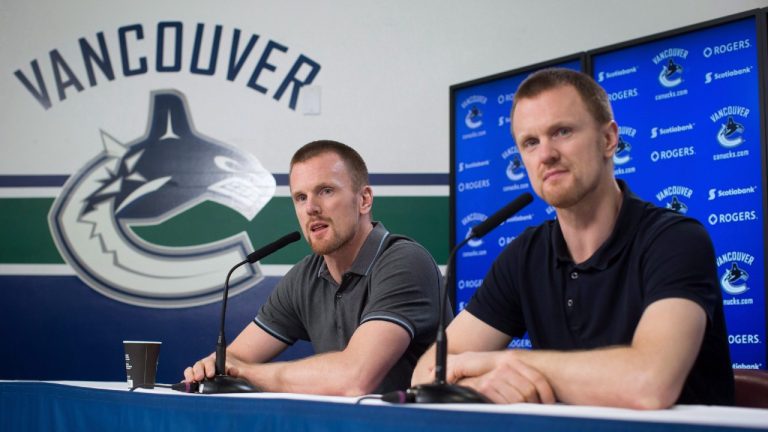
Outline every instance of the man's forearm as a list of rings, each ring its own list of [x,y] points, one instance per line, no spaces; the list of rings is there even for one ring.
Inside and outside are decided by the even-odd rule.
[[[664,392],[660,384],[663,380],[655,378],[641,356],[627,347],[612,348],[588,351],[572,352],[538,351],[518,351],[513,355],[519,355],[521,360],[542,372],[552,387],[558,400],[565,403],[581,405],[615,406],[635,408],[665,408],[673,403],[676,397],[672,397]]]
[[[365,370],[365,364],[348,360],[343,352],[336,352],[317,355],[296,361],[255,364],[244,367],[240,374],[253,384],[268,392],[277,392],[353,396],[372,393],[382,378]]]
[[[671,298],[658,301],[650,305],[643,314],[630,346],[615,347],[573,352],[520,352],[522,359],[544,373],[554,389],[559,400],[569,403],[631,407],[641,409],[653,409],[666,408],[675,403],[700,349],[706,323],[704,311],[697,304],[685,299]]]
[[[343,351],[325,353],[290,362],[263,363],[256,357],[245,357],[247,363],[238,368],[238,374],[265,391],[354,396],[373,392],[409,346],[411,340],[408,332],[399,325],[385,321],[373,320],[360,325]]]

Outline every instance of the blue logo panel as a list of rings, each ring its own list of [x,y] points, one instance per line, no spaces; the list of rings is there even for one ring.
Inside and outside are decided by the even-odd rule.
[[[753,17],[593,56],[594,78],[608,91],[620,129],[622,148],[615,157],[616,176],[626,179],[638,195],[647,200],[697,219],[708,229],[714,242],[734,367],[765,368],[765,301],[763,183],[761,164],[761,143],[757,35]]]

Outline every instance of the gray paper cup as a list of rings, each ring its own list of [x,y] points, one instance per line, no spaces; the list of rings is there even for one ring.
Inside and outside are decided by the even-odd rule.
[[[153,341],[123,341],[125,356],[125,364],[127,376],[127,381],[129,388],[154,388],[158,363],[161,342]]]

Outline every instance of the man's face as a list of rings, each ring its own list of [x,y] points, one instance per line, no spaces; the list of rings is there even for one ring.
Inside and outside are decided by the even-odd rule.
[[[296,214],[304,235],[313,251],[320,255],[328,255],[341,249],[352,240],[364,220],[363,216],[370,211],[370,202],[364,199],[364,192],[371,192],[369,187],[365,186],[362,191],[356,191],[346,165],[336,153],[327,152],[300,163],[295,163],[291,169],[289,182]]]
[[[546,91],[534,97],[519,100],[513,113],[512,130],[534,190],[544,201],[557,208],[567,208],[578,203],[596,188],[603,176],[613,173],[611,161],[618,139],[614,121],[600,126],[591,115],[579,94],[572,86],[564,85]]]

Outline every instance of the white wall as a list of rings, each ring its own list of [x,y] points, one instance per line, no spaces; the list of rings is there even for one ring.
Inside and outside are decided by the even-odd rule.
[[[304,142],[322,137],[335,138],[360,148],[372,172],[448,172],[448,89],[449,85],[585,50],[592,49],[767,5],[767,0],[655,0],[637,1],[501,0],[467,1],[448,0],[226,1],[110,1],[2,0],[0,7],[0,93],[4,102],[0,111],[0,174],[72,174],[100,149],[99,130],[105,130],[120,140],[131,141],[145,132],[149,90],[174,87],[187,95],[198,131],[249,150],[272,172],[285,172],[291,152]],[[218,23],[224,27],[218,69],[214,77],[193,76],[185,66],[180,73],[164,74],[153,72],[128,78],[119,73],[118,27],[140,23],[145,31],[144,44],[137,43],[132,55],[154,55],[155,27],[158,21],[184,22],[184,63],[189,62],[195,24],[206,23],[206,39]],[[254,51],[260,54],[269,38],[290,48],[288,53],[272,57],[279,70],[258,80],[271,90],[266,97],[244,85],[257,60],[253,54],[234,83],[223,77],[233,28],[242,29],[244,38],[253,33],[261,36]],[[287,108],[287,97],[276,103],[270,96],[299,53],[305,54],[323,66],[314,83],[321,88],[321,114],[310,116]],[[97,74],[98,85],[89,87],[76,41],[83,36],[93,43],[99,31],[104,31],[117,76],[112,82]],[[57,99],[48,52],[57,48],[86,88],[81,93],[70,87],[63,102]],[[19,69],[32,78],[31,60],[38,59],[54,103],[49,111],[42,108],[13,74]]]

